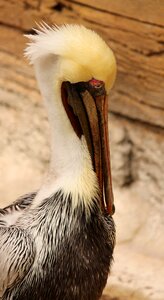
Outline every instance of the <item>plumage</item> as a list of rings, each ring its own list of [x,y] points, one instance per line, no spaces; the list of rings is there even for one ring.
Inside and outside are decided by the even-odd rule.
[[[97,107],[97,101],[105,103],[106,95],[113,84],[116,72],[116,62],[112,51],[96,33],[80,25],[66,25],[58,27],[42,24],[39,29],[35,29],[35,35],[29,35],[30,42],[26,50],[26,54],[34,65],[37,80],[47,109],[51,132],[51,158],[49,170],[45,181],[39,190],[19,199],[11,206],[0,210],[0,300],[98,300],[102,293],[111,266],[115,241],[115,228],[109,203],[112,203],[112,190],[110,174],[109,156],[107,142],[106,105],[102,109],[105,117],[104,122],[101,115],[101,109]],[[107,173],[102,172],[107,162]],[[104,132],[104,138],[99,135]],[[96,127],[93,132],[91,126]],[[108,184],[110,189],[106,188]]]
[[[14,224],[15,222],[26,208],[31,204],[37,193],[38,192],[34,192],[27,194],[20,197],[15,201],[14,200],[13,204],[8,206],[3,209],[0,209],[0,226],[3,225],[4,227],[4,225],[8,226]]]
[[[116,63],[114,55],[112,51],[96,32],[88,29],[81,25],[64,25],[60,27],[54,26],[50,27],[45,24],[41,24],[40,29],[35,30],[37,34],[27,36],[31,41],[26,49],[25,54],[30,60],[32,64],[38,59],[52,55],[62,59],[59,62],[60,73],[58,73],[58,79],[60,75],[60,80],[70,81],[71,83],[90,80],[93,77],[98,79],[104,81],[108,92],[113,85],[116,74]]]

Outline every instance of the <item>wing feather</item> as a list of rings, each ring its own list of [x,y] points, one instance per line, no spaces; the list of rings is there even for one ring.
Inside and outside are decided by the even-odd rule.
[[[0,300],[4,293],[5,293],[6,289],[10,287],[20,280],[25,276],[32,265],[35,257],[35,250],[34,245],[26,230],[12,226],[7,228],[3,227],[0,227]]]
[[[2,209],[0,209],[0,226],[9,226],[14,225],[20,216],[21,216],[25,209],[29,207],[35,197],[37,193],[38,192],[34,192],[27,194],[20,197],[10,205]]]

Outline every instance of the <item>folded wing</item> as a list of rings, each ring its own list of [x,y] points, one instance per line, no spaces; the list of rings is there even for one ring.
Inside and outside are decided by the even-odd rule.
[[[15,224],[18,219],[22,214],[30,205],[35,197],[37,193],[38,192],[34,192],[22,196],[20,197],[10,205],[2,209],[0,209],[0,226],[10,226]]]
[[[35,251],[33,243],[30,237],[26,231],[16,227],[13,226],[9,227],[0,227],[0,299],[4,294],[6,290],[14,285],[22,279],[27,273],[32,265],[34,261],[35,255]]]

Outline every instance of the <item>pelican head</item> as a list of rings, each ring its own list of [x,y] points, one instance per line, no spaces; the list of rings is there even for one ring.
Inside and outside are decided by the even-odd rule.
[[[42,24],[39,29],[35,29],[35,35],[28,35],[30,41],[26,50],[26,54],[35,68],[40,89],[47,105],[50,122],[53,130],[52,137],[52,144],[53,152],[51,164],[54,175],[53,189],[63,189],[68,194],[72,193],[80,195],[82,199],[89,199],[99,191],[100,202],[102,210],[107,210],[109,214],[113,214],[113,199],[108,138],[108,105],[107,96],[115,80],[116,72],[116,63],[114,55],[112,51],[100,36],[95,32],[80,25],[66,25],[59,27]],[[45,190],[51,191],[50,185],[49,188],[43,188],[42,193],[39,197],[43,197]],[[89,203],[89,200],[83,202]]]

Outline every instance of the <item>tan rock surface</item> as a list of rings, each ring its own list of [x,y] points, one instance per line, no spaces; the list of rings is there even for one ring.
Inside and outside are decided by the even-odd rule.
[[[37,87],[33,71],[22,56],[26,40],[22,33],[29,33],[35,22],[43,19],[50,23],[54,22],[60,24],[64,22],[82,23],[98,31],[111,45],[116,54],[118,65],[118,77],[115,87],[110,96],[110,108],[112,112],[109,123],[110,131],[112,165],[116,207],[115,219],[117,228],[117,245],[115,255],[115,261],[103,299],[124,300],[164,300],[163,284],[164,272],[164,172],[164,120],[163,81],[164,62],[163,57],[163,39],[164,35],[163,12],[164,6],[162,0],[134,1],[83,0],[73,1],[36,0],[20,1],[2,0],[0,10],[1,33],[0,62],[1,66],[0,73],[0,179],[1,207],[11,202],[20,195],[38,188],[43,180],[49,161],[49,135],[47,117]]]

